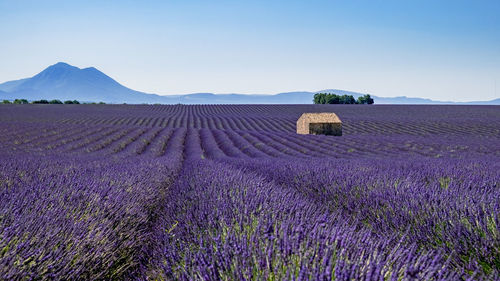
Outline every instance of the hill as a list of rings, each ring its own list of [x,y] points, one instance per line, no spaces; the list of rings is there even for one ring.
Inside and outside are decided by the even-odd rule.
[[[337,89],[327,89],[315,92],[303,91],[281,93],[273,95],[239,94],[235,93],[227,94],[198,93],[183,95],[174,95],[164,96],[136,91],[122,85],[96,68],[90,67],[81,69],[63,62],[59,62],[45,69],[33,77],[10,81],[0,84],[0,99],[9,99],[24,98],[29,100],[48,99],[73,100],[113,103],[153,103],[174,104],[178,103],[187,104],[311,104],[315,93],[333,93],[339,95],[352,95],[356,98],[365,94]],[[435,101],[430,99],[403,97],[380,97],[371,95],[377,104],[500,104],[500,99],[489,101],[482,101],[462,103]]]
[[[7,92],[2,98],[14,99],[15,98],[25,98],[29,100],[42,99],[62,99],[60,100],[74,99],[82,101],[102,101],[112,103],[148,103],[161,102],[165,99],[158,95],[142,93],[125,87],[95,68],[91,67],[82,69],[68,64],[60,62],[47,68],[38,74],[30,78],[7,82],[0,85],[0,90]]]

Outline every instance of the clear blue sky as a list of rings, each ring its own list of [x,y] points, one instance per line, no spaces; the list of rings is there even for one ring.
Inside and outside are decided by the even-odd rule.
[[[0,82],[32,76],[51,64],[61,61],[80,67],[95,66],[121,83],[136,90],[161,94],[179,94],[197,92],[270,94],[279,92],[304,90],[311,91],[334,88],[371,93],[380,96],[397,96],[401,95],[447,100],[487,100],[500,97],[500,1],[462,0],[442,1],[359,1],[355,0],[343,1],[188,1],[18,1],[0,0]]]

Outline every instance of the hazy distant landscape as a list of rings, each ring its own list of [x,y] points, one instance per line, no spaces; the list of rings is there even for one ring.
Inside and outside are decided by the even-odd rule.
[[[157,103],[166,104],[294,104],[311,104],[315,93],[333,93],[341,95],[352,95],[356,98],[366,94],[336,89],[328,89],[312,92],[302,91],[281,93],[269,95],[197,93],[181,95],[162,96],[157,94],[149,94],[130,89],[122,85],[97,69],[92,67],[82,69],[60,62],[47,68],[33,77],[7,82],[0,84],[0,99],[21,99],[35,100],[44,99],[77,100],[85,102],[96,102],[140,104],[144,103],[153,104]],[[421,98],[399,97],[380,97],[372,95],[376,104],[479,104],[500,105],[500,98],[488,101],[464,102],[466,103],[439,101]]]

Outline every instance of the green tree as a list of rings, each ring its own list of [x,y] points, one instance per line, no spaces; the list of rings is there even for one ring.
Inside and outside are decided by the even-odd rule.
[[[63,102],[65,103],[63,104],[80,104],[80,102],[76,100],[67,100]]]
[[[13,103],[16,104],[29,104],[28,100],[24,99],[15,99]]]
[[[313,100],[314,104],[373,104],[374,102],[372,98],[371,98],[369,94],[362,96],[358,97],[357,101],[352,95],[340,95],[325,93],[317,93],[316,95],[315,93]]]
[[[367,104],[374,104],[374,99],[372,98],[371,97],[368,93],[366,96],[365,94],[365,98],[367,102]]]
[[[326,103],[329,104],[339,104],[340,102],[340,97],[337,95],[333,94],[329,94],[327,95],[326,96]]]
[[[319,99],[320,101],[320,95],[321,95],[320,93],[316,93],[313,98],[313,103],[316,104],[320,104]]]
[[[358,103],[361,104],[373,104],[374,102],[373,98],[368,94],[366,94],[366,95],[358,97]]]
[[[356,102],[353,96],[351,95],[342,95],[340,98],[340,103],[343,104],[355,104]]]
[[[12,103],[8,100],[4,100],[3,99],[2,104],[10,104]]]
[[[44,99],[35,101],[31,102],[34,104],[49,104],[49,101]]]
[[[314,95],[314,103],[317,104],[326,104],[327,94],[323,93],[318,93]]]
[[[48,103],[53,104],[63,104],[63,102],[59,100],[55,99],[53,100],[52,100]]]

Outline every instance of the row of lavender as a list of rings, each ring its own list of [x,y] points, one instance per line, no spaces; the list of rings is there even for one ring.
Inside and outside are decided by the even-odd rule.
[[[64,141],[58,145],[55,139],[66,139],[69,145],[73,141],[64,137],[64,133],[50,134],[54,141],[42,137],[50,130],[40,128],[33,138],[48,143],[49,147],[34,142],[28,149],[14,149],[8,146],[2,147],[0,169],[0,280],[102,280],[135,279],[145,275],[151,252],[157,243],[155,237],[151,234],[159,217],[163,216],[162,208],[168,188],[174,181],[182,167],[183,159],[183,138],[173,138],[162,153],[162,157],[151,157],[145,154],[140,157],[111,157],[74,150],[84,147],[86,143],[65,146]],[[32,142],[22,138],[17,138],[22,146]],[[60,146],[65,149],[55,151],[52,146]],[[119,146],[116,153],[126,149]]]
[[[391,135],[348,135],[338,138],[319,136],[306,136],[288,132],[273,133],[266,131],[219,130],[185,128],[121,126],[97,125],[92,126],[32,124],[3,124],[0,140],[4,152],[16,153],[23,151],[34,153],[70,154],[93,153],[97,155],[130,156],[144,155],[161,157],[172,147],[169,143],[184,142],[185,130],[195,131],[206,155],[198,156],[218,157],[222,154],[230,158],[239,157],[255,158],[270,157],[278,158],[289,157],[353,158],[366,157],[407,157],[407,154],[438,158],[447,156],[459,158],[487,155],[500,156],[498,138],[487,136],[419,136],[395,134]]]
[[[453,157],[431,158],[421,155],[405,155],[401,157],[362,157],[336,160],[312,157],[305,158],[289,157],[250,157],[227,145],[217,144],[217,137],[206,130],[199,130],[201,142],[188,142],[187,164],[178,181],[171,188],[165,204],[166,216],[157,226],[156,235],[163,244],[155,254],[158,264],[149,271],[149,277],[164,279],[203,280],[411,280],[494,280],[500,278],[500,220],[498,216],[500,209],[500,166],[497,155],[468,154],[459,160]],[[191,140],[197,140],[196,130],[190,130]],[[195,156],[205,154],[208,159],[200,160]]]
[[[440,159],[428,162],[419,160],[413,162],[382,160],[294,161],[280,160],[226,161],[195,160],[182,173],[179,181],[172,187],[165,203],[166,214],[155,232],[162,244],[157,253],[157,264],[148,272],[151,278],[191,280],[329,280],[493,280],[499,279],[499,209],[498,170],[500,166],[489,161],[464,161],[456,163]]]
[[[500,124],[497,106],[375,106],[348,107],[341,105],[175,105],[165,106],[89,105],[81,106],[63,105],[2,105],[0,109],[0,122],[17,122],[37,124],[64,125],[77,125],[92,126],[97,125],[153,127],[185,128],[253,131],[294,132],[296,121],[303,112],[336,112],[343,120],[344,135],[391,135],[395,134],[420,136],[425,135],[472,136],[499,137],[500,133]]]
[[[433,108],[370,107],[354,118],[348,107],[335,107],[345,113],[346,120],[360,127],[390,120],[401,127],[384,134],[351,133],[343,137],[297,136],[290,130],[265,130],[261,127],[219,130],[186,125],[173,126],[113,125],[107,121],[125,114],[145,120],[175,113],[181,118],[195,112],[205,118],[221,116],[235,122],[243,115],[288,121],[300,110],[325,110],[307,106],[163,106],[123,106],[85,107],[53,113],[39,112],[39,107],[8,107],[9,116],[18,118],[10,122],[0,109],[0,137],[2,162],[0,168],[0,276],[7,280],[34,277],[61,279],[142,279],[146,278],[198,280],[241,279],[349,280],[353,279],[412,280],[496,279],[500,271],[499,218],[499,133],[500,109],[487,107],[437,108],[444,114],[439,118]],[[418,135],[418,127],[404,126],[408,110],[419,111],[414,120],[435,129],[435,133]],[[97,123],[73,122],[84,119],[83,112],[102,119]],[[471,129],[466,132],[443,126],[452,122]]]

